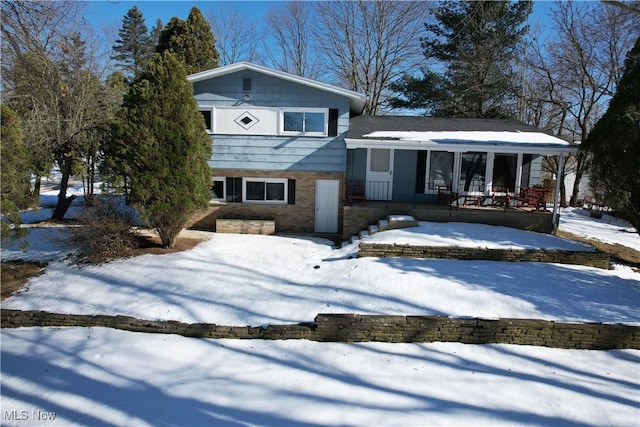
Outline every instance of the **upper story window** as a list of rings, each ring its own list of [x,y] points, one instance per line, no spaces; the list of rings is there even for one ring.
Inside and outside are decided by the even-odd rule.
[[[242,91],[245,92],[251,92],[252,88],[252,81],[251,77],[246,77],[242,78]]]
[[[281,125],[282,133],[287,134],[323,136],[327,135],[328,114],[326,109],[293,109],[289,110],[283,110],[281,114]]]
[[[212,133],[213,131],[213,109],[211,108],[204,108],[200,107],[199,111],[202,115],[204,119],[207,132]]]

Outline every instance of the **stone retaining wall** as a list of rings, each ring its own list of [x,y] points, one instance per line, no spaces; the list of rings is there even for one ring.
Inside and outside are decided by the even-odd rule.
[[[391,244],[370,243],[362,241],[360,243],[358,257],[388,257],[472,260],[506,261],[515,262],[532,262],[555,263],[584,265],[606,269],[610,268],[610,258],[607,253],[596,251],[574,251],[539,249],[497,249],[453,247],[439,247]]]
[[[190,337],[208,338],[255,339],[304,339],[323,342],[384,342],[395,343],[458,342],[472,344],[496,343],[593,350],[618,349],[640,349],[640,327],[619,324],[583,323],[563,323],[541,320],[519,319],[501,319],[451,318],[443,316],[406,316],[339,314],[318,314],[313,322],[283,325],[269,325],[265,327],[239,326],[227,326],[204,323],[191,324],[174,321],[161,321],[143,320],[125,316],[85,315],[59,314],[40,311],[24,311],[3,309],[0,313],[2,328],[31,327],[35,326],[74,327],[107,327],[136,332],[175,334]]]

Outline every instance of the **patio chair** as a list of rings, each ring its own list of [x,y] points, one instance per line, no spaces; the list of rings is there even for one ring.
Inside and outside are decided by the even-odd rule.
[[[532,201],[531,196],[531,188],[529,187],[521,187],[518,193],[513,199],[517,207],[529,207]]]
[[[511,201],[511,196],[509,192],[509,188],[500,186],[498,186],[492,193],[492,206],[497,207],[502,206],[506,211],[510,207]]]
[[[437,186],[437,204],[445,206],[450,206],[454,202],[456,203],[456,207],[459,207],[459,203],[458,201],[459,197],[458,193],[452,191],[451,186]]]
[[[366,200],[365,185],[363,181],[349,181],[347,185],[347,200],[350,205],[354,202],[352,201],[357,200],[362,202],[363,206],[366,205]]]
[[[529,205],[535,209],[543,211],[546,210],[547,199],[550,193],[550,189],[540,186],[535,186],[530,189],[529,201]]]

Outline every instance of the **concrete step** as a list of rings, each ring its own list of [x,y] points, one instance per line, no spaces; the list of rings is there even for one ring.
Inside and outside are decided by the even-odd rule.
[[[387,218],[389,224],[388,229],[397,229],[404,228],[417,227],[419,224],[417,220],[411,216],[407,215],[389,215]]]

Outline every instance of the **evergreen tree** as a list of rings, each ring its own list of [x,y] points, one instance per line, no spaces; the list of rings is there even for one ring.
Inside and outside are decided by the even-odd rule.
[[[147,69],[136,78],[125,97],[121,114],[119,137],[129,145],[128,153],[131,176],[131,201],[140,211],[143,218],[159,233],[163,246],[172,248],[178,234],[192,215],[198,210],[207,206],[210,195],[209,191],[211,178],[208,162],[211,154],[211,141],[205,130],[204,122],[197,108],[191,83],[186,80],[185,68],[171,52],[164,52],[155,55],[149,63]]]
[[[161,52],[168,51],[172,53],[183,63],[186,68],[187,74],[192,74],[218,67],[219,59],[219,55],[215,47],[215,39],[213,35],[209,24],[197,7],[193,7],[186,21],[173,17],[164,28],[160,36],[156,52]]]
[[[607,110],[603,117],[598,121],[581,147],[591,154],[592,160],[590,171],[591,184],[594,189],[601,192],[605,202],[618,211],[640,232],[640,144],[640,36],[627,56],[625,70]]]
[[[531,1],[454,1],[450,0],[443,3],[432,11],[437,23],[425,24],[428,36],[422,39],[422,47],[427,60],[436,59],[445,67],[444,72],[438,74],[423,67],[423,79],[405,76],[398,82],[391,85],[391,89],[400,93],[390,104],[396,108],[427,109],[427,113],[440,116],[488,118],[513,117],[517,103],[517,79],[513,66],[518,58],[520,43],[526,31],[525,22],[531,10]]]
[[[130,171],[128,149],[128,142],[117,133],[122,129],[119,122],[123,118],[117,112],[121,105],[124,96],[127,92],[129,86],[122,72],[116,72],[107,77],[105,84],[106,90],[112,99],[112,105],[117,103],[116,112],[110,124],[110,130],[103,142],[101,149],[103,158],[99,165],[99,170],[103,183],[102,192],[108,192],[112,191],[118,194],[124,194],[127,201],[129,195]]]
[[[155,25],[151,28],[150,35],[151,43],[154,47],[154,51],[155,51],[155,47],[159,44],[160,38],[160,36],[163,30],[164,26],[161,19],[159,18],[158,18]]]
[[[24,136],[18,115],[6,105],[0,105],[1,113],[0,142],[1,178],[0,205],[2,213],[6,215],[9,222],[2,221],[2,235],[5,236],[9,230],[10,223],[21,224],[19,211],[26,208],[31,204],[30,185],[30,157],[23,140]]]
[[[142,12],[134,5],[127,13],[123,19],[122,26],[119,32],[119,37],[115,42],[112,58],[116,60],[123,70],[128,75],[134,76],[143,69],[146,63],[154,52],[155,41],[149,33]]]

